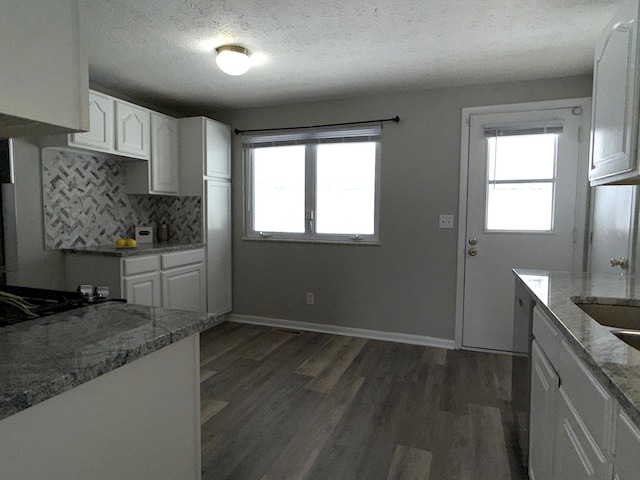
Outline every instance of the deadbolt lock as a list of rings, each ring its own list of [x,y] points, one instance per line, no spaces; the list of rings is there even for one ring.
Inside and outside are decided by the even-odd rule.
[[[468,254],[471,256],[476,256],[477,254],[477,249],[472,247],[468,250]]]
[[[477,238],[474,237],[469,239],[469,244],[473,246],[477,244]]]

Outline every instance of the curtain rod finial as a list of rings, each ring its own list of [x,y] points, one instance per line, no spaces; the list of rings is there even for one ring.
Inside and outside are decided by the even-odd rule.
[[[399,116],[395,116],[393,119],[394,124],[395,123],[398,123],[400,119]]]

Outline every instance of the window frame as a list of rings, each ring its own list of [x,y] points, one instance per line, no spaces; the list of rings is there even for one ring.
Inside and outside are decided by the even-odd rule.
[[[486,126],[485,131],[485,166],[485,190],[483,232],[489,234],[532,234],[553,235],[555,231],[555,224],[558,164],[558,147],[559,135],[563,133],[562,123],[552,122],[544,122],[541,126],[528,124],[524,127],[513,124],[503,129],[493,126]],[[519,184],[551,184],[551,221],[550,229],[546,230],[522,229],[497,229],[488,227],[489,213],[489,190],[491,185]],[[555,134],[554,145],[554,157],[553,172],[550,178],[513,179],[505,180],[491,180],[490,175],[489,154],[491,149],[489,143],[491,139],[497,139],[502,136],[517,136],[536,135],[539,134]]]
[[[380,245],[380,210],[381,140],[362,139],[358,140],[351,141],[361,143],[368,142],[375,143],[375,156],[374,219],[374,234],[324,234],[315,232],[315,220],[317,205],[316,181],[317,177],[317,148],[323,142],[304,142],[305,150],[305,232],[301,233],[257,231],[253,229],[254,183],[253,153],[255,149],[262,147],[243,146],[244,202],[243,214],[244,232],[243,240],[324,243],[366,245]],[[334,143],[351,143],[349,142],[330,142]]]

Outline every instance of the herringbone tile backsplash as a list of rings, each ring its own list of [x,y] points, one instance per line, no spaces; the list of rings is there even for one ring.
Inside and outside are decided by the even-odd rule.
[[[125,193],[125,160],[118,160],[110,156],[51,149],[42,149],[42,162],[45,245],[46,249],[57,249],[87,246],[110,245],[119,237],[134,237],[134,226],[154,226],[163,221],[170,225],[172,240],[193,243],[202,241],[201,226],[202,197],[179,197],[148,195],[129,195]]]

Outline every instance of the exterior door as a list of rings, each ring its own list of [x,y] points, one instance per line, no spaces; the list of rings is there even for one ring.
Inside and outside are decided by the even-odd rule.
[[[581,108],[560,108],[537,111],[469,115],[468,167],[465,234],[465,250],[463,270],[462,331],[462,348],[526,352],[526,338],[519,342],[513,338],[514,294],[513,268],[557,270],[572,270],[574,263],[574,239],[576,224],[576,200],[579,151],[579,129],[583,120]],[[586,170],[581,181],[586,191]],[[584,214],[578,220],[584,229]]]

